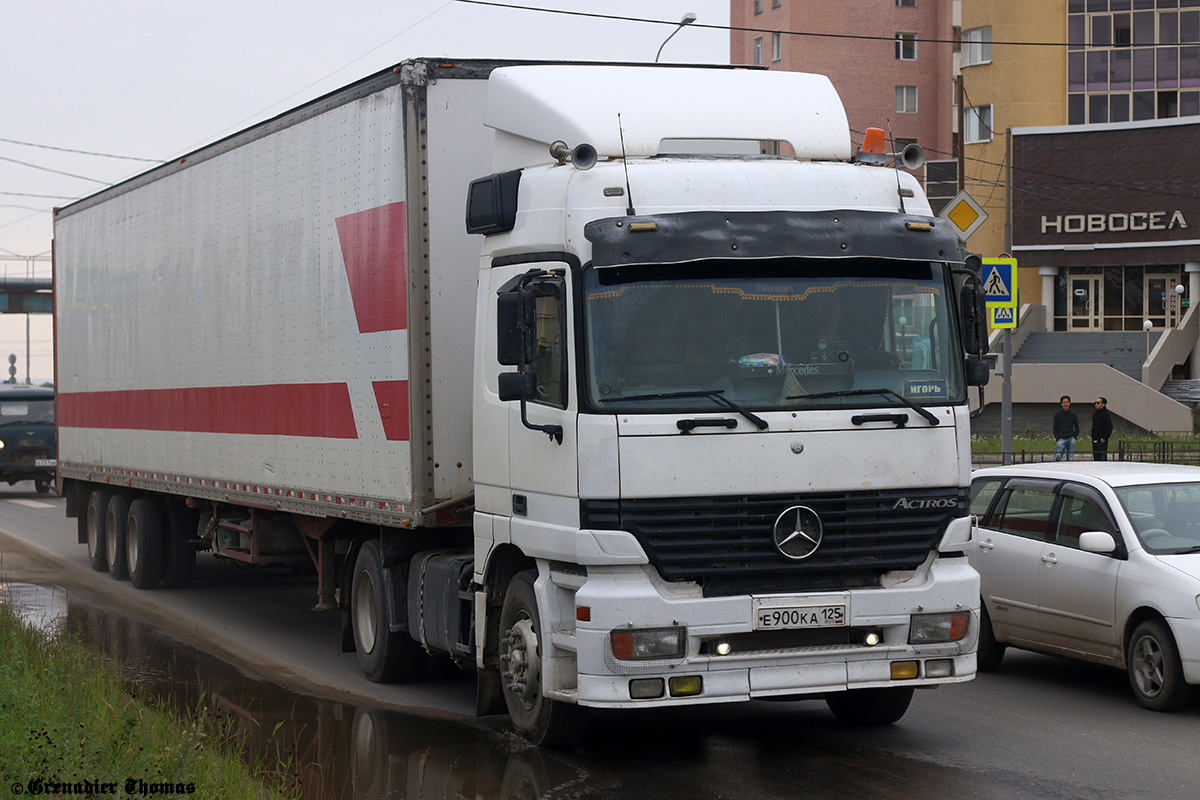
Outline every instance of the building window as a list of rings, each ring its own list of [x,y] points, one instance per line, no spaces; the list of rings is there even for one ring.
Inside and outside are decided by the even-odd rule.
[[[772,61],[777,61],[781,60],[781,32],[774,32],[772,35]]]
[[[967,108],[965,114],[965,143],[981,143],[991,141],[993,137],[992,122],[992,105]]]
[[[763,37],[756,37],[753,42],[753,64],[757,66],[763,65]]]
[[[901,60],[915,60],[917,57],[917,35],[914,33],[895,33],[895,58]]]
[[[914,114],[918,112],[917,101],[917,86],[898,86],[895,87],[895,111],[898,113],[907,113]]]
[[[895,5],[898,7],[916,7],[916,0],[895,0]]]
[[[761,14],[763,11],[763,0],[754,0],[754,14]]]
[[[988,26],[965,31],[963,37],[964,66],[968,66],[992,62],[992,28]]]
[[[782,4],[782,0],[772,0],[772,8],[780,8]]]

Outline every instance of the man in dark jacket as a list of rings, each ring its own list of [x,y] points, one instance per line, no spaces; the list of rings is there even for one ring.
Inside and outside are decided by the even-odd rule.
[[[1099,397],[1095,404],[1092,420],[1091,436],[1094,461],[1107,461],[1108,442],[1113,430],[1112,414],[1107,408],[1107,400],[1103,397]]]
[[[1061,461],[1065,453],[1065,460],[1072,461],[1076,440],[1080,431],[1077,415],[1070,410],[1071,400],[1069,396],[1065,395],[1060,398],[1061,409],[1055,412],[1053,418],[1053,433],[1056,443],[1053,461]]]

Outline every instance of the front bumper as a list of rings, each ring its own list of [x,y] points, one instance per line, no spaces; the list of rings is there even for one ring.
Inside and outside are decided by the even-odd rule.
[[[890,587],[815,594],[703,598],[683,587],[661,581],[651,567],[593,568],[575,595],[575,605],[588,608],[592,620],[577,623],[573,636],[551,635],[556,645],[575,648],[578,686],[555,691],[555,680],[547,681],[547,693],[585,706],[623,708],[742,701],[754,698],[817,694],[852,689],[897,686],[929,686],[967,681],[974,677],[979,626],[979,577],[964,558],[941,558],[924,567],[906,582]],[[759,603],[806,607],[845,603],[849,629],[876,632],[880,641],[872,647],[855,636],[840,643],[806,643],[804,637],[763,640],[754,636],[754,610]],[[613,654],[609,635],[614,629],[686,627],[686,647],[682,658],[653,661],[618,660]],[[908,641],[912,614],[969,611],[970,623],[965,638],[949,643],[910,645]],[[671,696],[671,677],[700,678],[701,691],[683,696]],[[660,677],[665,688],[661,697],[631,697],[634,684],[643,687]],[[893,663],[904,662],[916,677],[893,678]],[[728,654],[718,656],[712,645],[717,640],[732,643]]]

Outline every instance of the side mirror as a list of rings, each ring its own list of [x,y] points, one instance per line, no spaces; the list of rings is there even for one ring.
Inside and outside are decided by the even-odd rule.
[[[530,372],[505,372],[498,375],[498,391],[499,399],[503,402],[522,401],[534,399],[537,394],[536,373]]]
[[[971,354],[981,355],[987,351],[988,347],[986,297],[982,289],[977,283],[969,282],[960,291],[961,330],[962,340],[966,351]]]
[[[969,386],[984,386],[988,384],[990,377],[990,369],[986,360],[975,358],[967,358],[964,362],[966,384]]]
[[[535,335],[536,321],[535,299],[532,293],[525,290],[520,289],[499,294],[497,300],[497,360],[503,366],[520,366],[531,363],[536,355],[536,339]]]
[[[1114,538],[1111,533],[1100,531],[1088,531],[1080,534],[1079,541],[1080,549],[1087,552],[1106,554],[1111,554],[1118,548]]]

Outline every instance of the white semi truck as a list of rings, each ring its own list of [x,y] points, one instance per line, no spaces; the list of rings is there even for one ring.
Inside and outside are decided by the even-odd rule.
[[[901,718],[915,689],[972,679],[978,630],[979,580],[967,563],[969,456],[968,386],[986,382],[981,296],[960,247],[909,174],[887,166],[881,145],[854,155],[844,109],[824,76],[745,69],[409,60],[56,211],[55,225],[58,484],[95,568],[144,588],[187,584],[199,551],[235,561],[315,569],[319,609],[342,610],[344,641],[372,681],[408,679],[431,653],[477,670],[481,714],[506,707],[517,729],[543,745],[572,740],[588,707],[627,709],[822,695],[842,720],[883,725]]]

